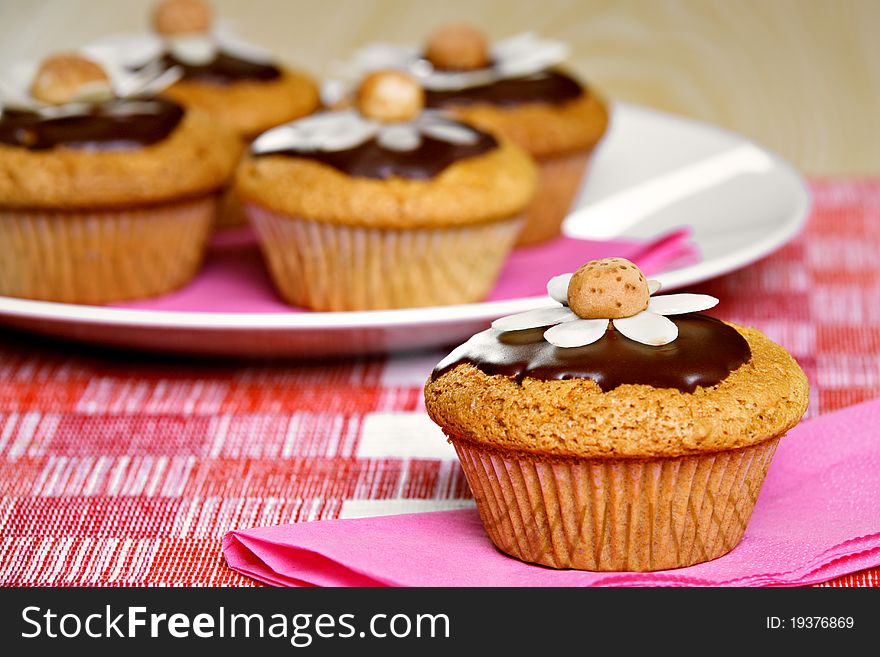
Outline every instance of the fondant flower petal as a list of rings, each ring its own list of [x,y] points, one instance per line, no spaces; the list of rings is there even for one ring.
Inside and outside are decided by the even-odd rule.
[[[215,21],[213,36],[222,51],[244,60],[252,62],[270,64],[274,63],[274,56],[270,51],[240,38],[236,32],[233,21],[221,18]]]
[[[145,33],[124,33],[107,35],[99,38],[82,47],[81,51],[91,58],[95,58],[103,63],[108,59],[120,62],[121,65],[127,68],[139,68],[148,63],[159,59],[164,51],[164,42],[157,34]]]
[[[179,80],[183,75],[183,71],[178,65],[164,70],[158,70],[146,67],[135,73],[123,75],[115,75],[110,72],[116,95],[125,98],[139,96],[150,97],[156,95]]]
[[[268,153],[287,150],[292,144],[297,148],[303,150],[315,148],[313,144],[306,144],[306,137],[298,132],[293,126],[287,125],[282,125],[266,132],[259,136],[252,144],[252,151],[256,154]]]
[[[357,118],[349,118],[333,126],[332,132],[322,132],[318,138],[318,148],[323,151],[341,151],[356,147],[365,142],[377,134],[379,128],[373,122]]]
[[[500,318],[492,322],[492,328],[504,331],[521,330],[549,326],[578,319],[576,315],[566,307],[553,307],[537,309]]]
[[[356,79],[374,70],[390,68],[404,68],[418,56],[414,48],[385,43],[373,43],[365,46],[356,51],[352,59],[348,62],[336,62],[335,67],[340,70],[344,67],[350,70],[346,77]]]
[[[673,294],[653,297],[649,300],[648,311],[662,315],[674,315],[705,310],[713,307],[719,303],[718,299],[708,295],[683,293],[681,294]]]
[[[430,122],[425,122],[421,127],[422,133],[430,137],[454,144],[472,144],[476,142],[478,138],[477,133],[464,125],[446,121],[434,121]]]
[[[545,340],[557,347],[570,348],[584,346],[597,341],[603,336],[608,327],[609,319],[577,319],[556,325],[544,332]]]
[[[418,147],[421,143],[421,137],[418,131],[413,125],[407,124],[399,124],[386,127],[380,129],[377,139],[378,143],[383,147],[390,150],[400,152],[411,151]]]
[[[644,311],[631,317],[613,320],[614,327],[629,339],[648,345],[655,346],[665,345],[675,340],[678,335],[678,328],[672,321],[661,315],[648,311]]]
[[[554,300],[568,306],[568,289],[573,273],[567,273],[551,278],[547,285],[547,291],[549,296]]]
[[[662,285],[660,281],[653,279],[649,279],[647,282],[650,296],[661,290]]]
[[[517,77],[538,74],[550,68],[559,64],[569,56],[570,49],[564,42],[547,39],[541,39],[532,33],[525,33],[497,42],[492,49],[493,59],[501,77]]]
[[[89,83],[81,86],[73,95],[70,101],[72,103],[97,103],[108,102],[114,98],[114,91],[111,84],[107,81],[102,80]]]
[[[299,150],[323,150],[327,151],[342,150],[359,145],[376,134],[378,127],[375,123],[364,119],[353,111],[339,111],[337,112],[322,112],[272,129],[264,133],[252,143],[253,153],[262,154],[292,149]]]
[[[450,72],[429,70],[431,72],[421,72],[425,70],[417,65],[409,69],[412,74],[418,77],[425,89],[436,91],[455,91],[492,83],[498,79],[498,73],[492,68]]]
[[[186,35],[167,39],[167,47],[171,54],[179,61],[192,66],[201,66],[210,63],[217,55],[219,48],[214,39],[206,35]]]

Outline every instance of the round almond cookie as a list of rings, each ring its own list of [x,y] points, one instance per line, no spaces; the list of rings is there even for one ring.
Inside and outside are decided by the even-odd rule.
[[[153,95],[169,78],[127,73],[105,61],[106,68],[75,52],[47,59],[35,74],[5,81],[0,118],[0,295],[73,303],[104,303],[159,295],[184,285],[197,270],[216,211],[219,194],[241,154],[238,136],[197,110],[187,110],[176,103]]]
[[[604,302],[612,295],[624,306],[633,299],[627,261],[615,259],[589,263],[590,277],[566,275],[551,280],[547,291],[561,305],[503,318],[456,349],[436,367],[425,388],[426,410],[455,446],[488,535],[499,549],[523,560],[552,567],[602,571],[650,571],[681,567],[717,558],[734,548],[742,537],[779,440],[798,422],[807,408],[809,389],[803,371],[789,354],[758,331],[726,323],[699,313],[718,302],[707,295],[683,294],[651,296],[660,286],[646,279],[626,317]],[[567,301],[589,296],[593,287],[606,299],[576,311]]]
[[[380,43],[363,48],[340,70],[344,77],[356,78],[377,66],[398,66],[416,75],[425,88],[427,107],[451,111],[464,121],[509,139],[529,152],[538,163],[539,184],[518,241],[519,245],[535,244],[558,236],[562,222],[572,205],[593,151],[607,130],[609,118],[607,105],[601,96],[560,67],[568,55],[566,44],[525,34],[491,43],[481,31],[467,24],[451,24],[438,27],[419,48]]]
[[[513,243],[535,188],[535,168],[529,156],[515,145],[433,111],[422,111],[423,91],[410,76],[395,71],[377,71],[363,80],[356,108],[318,114],[271,130],[258,138],[237,174],[236,190],[256,230],[271,274],[282,296],[292,304],[325,311],[384,309],[475,302],[487,296]]]

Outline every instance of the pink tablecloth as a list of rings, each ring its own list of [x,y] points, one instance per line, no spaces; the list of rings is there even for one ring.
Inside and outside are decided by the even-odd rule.
[[[254,585],[226,567],[219,550],[222,535],[232,529],[328,518],[450,508],[470,505],[468,490],[453,455],[422,412],[421,386],[440,352],[330,363],[237,365],[123,355],[2,332],[0,344],[0,585]],[[757,327],[788,348],[805,368],[813,386],[812,416],[880,395],[880,181],[827,180],[813,182],[814,212],[804,234],[772,256],[741,271],[693,289],[721,297],[717,316]],[[832,585],[880,585],[880,569],[837,578]]]

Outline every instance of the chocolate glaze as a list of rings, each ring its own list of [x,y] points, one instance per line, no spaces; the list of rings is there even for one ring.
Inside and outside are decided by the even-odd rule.
[[[502,79],[490,84],[451,91],[436,91],[426,90],[426,105],[435,108],[442,108],[483,103],[501,106],[513,106],[533,102],[543,102],[553,104],[562,104],[580,97],[587,91],[577,81],[560,71],[550,70],[531,76],[518,78]]]
[[[220,51],[211,62],[203,65],[192,65],[179,60],[169,53],[164,54],[160,62],[166,69],[176,65],[182,69],[184,79],[222,86],[241,81],[253,80],[266,81],[277,79],[281,74],[280,69],[271,64],[245,60]]]
[[[35,150],[44,150],[59,146],[88,150],[119,150],[132,149],[156,143],[166,138],[178,125],[184,114],[183,108],[171,101],[159,98],[140,100],[116,100],[92,106],[82,113],[50,118],[32,111],[5,108],[0,116],[0,143]]]
[[[497,147],[497,142],[490,134],[475,130],[478,134],[478,140],[471,144],[455,144],[423,135],[419,146],[409,151],[395,151],[383,147],[373,138],[355,147],[339,151],[301,151],[292,149],[264,153],[260,155],[283,155],[314,160],[333,167],[342,172],[352,176],[380,179],[395,177],[424,180],[432,178],[454,162],[486,153]]]
[[[598,342],[579,348],[557,348],[542,339],[545,328],[506,332],[490,329],[474,336],[439,363],[432,373],[433,380],[461,364],[469,363],[487,374],[511,377],[520,382],[527,377],[540,380],[591,379],[605,392],[624,384],[643,384],[658,388],[673,388],[690,393],[699,386],[710,387],[724,380],[728,375],[750,359],[751,353],[748,343],[735,329],[709,316],[697,314],[685,314],[671,318],[679,328],[679,337],[665,346],[648,346],[631,340],[614,330],[609,330]]]

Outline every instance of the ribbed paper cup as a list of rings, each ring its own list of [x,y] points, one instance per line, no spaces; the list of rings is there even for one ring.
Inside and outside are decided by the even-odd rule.
[[[263,253],[273,280],[281,295],[290,303],[320,311],[344,311],[417,307],[477,302],[489,293],[512,246],[522,222],[520,217],[480,225],[446,228],[404,229],[362,228],[311,221],[279,214],[254,204],[247,204],[246,211],[257,232]]]
[[[702,455],[632,460],[556,458],[542,459],[520,453],[492,451],[451,435],[488,536],[499,549],[522,560],[551,567],[598,571],[653,571],[687,566],[717,558],[733,549],[742,538],[779,439],[775,438],[751,447]]]
[[[69,303],[96,304],[156,296],[180,287],[191,279],[201,262],[208,234],[216,213],[217,199],[213,196],[144,208],[70,211],[0,209],[0,295]]]
[[[526,213],[526,221],[516,242],[517,246],[536,244],[553,238],[560,234],[562,222],[569,213],[588,166],[592,150],[587,150],[559,156],[537,158],[539,177],[536,194]]]

